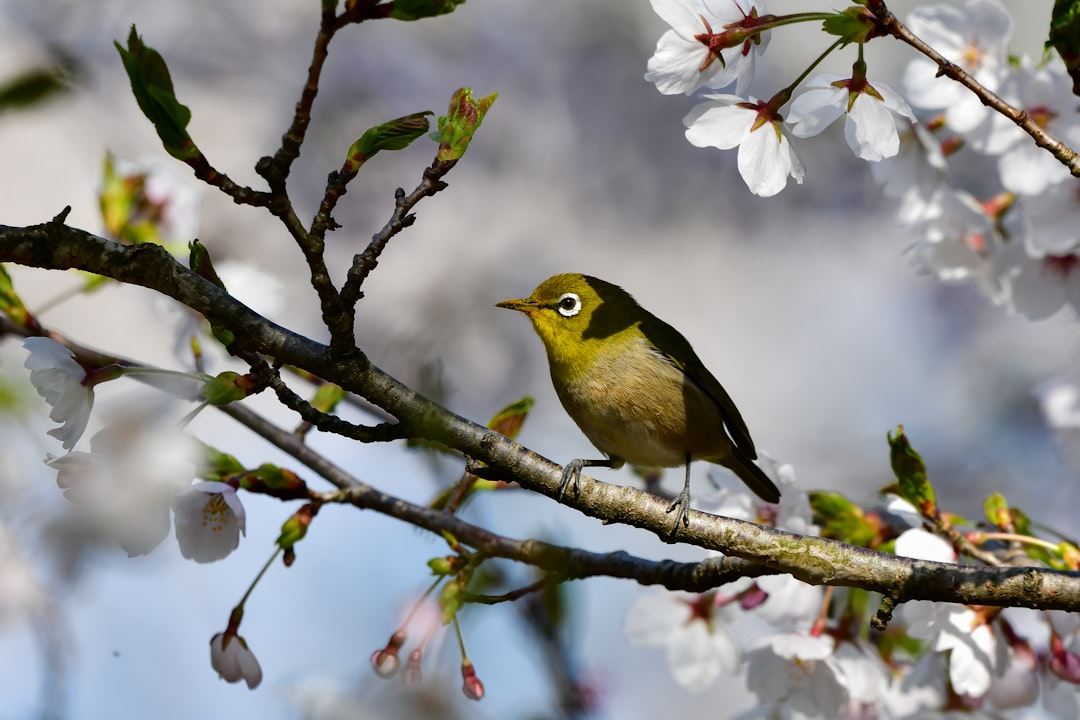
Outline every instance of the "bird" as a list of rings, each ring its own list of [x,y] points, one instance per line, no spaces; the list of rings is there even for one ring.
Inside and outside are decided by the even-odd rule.
[[[630,294],[615,284],[585,274],[565,273],[546,278],[528,297],[499,302],[495,306],[525,313],[546,350],[552,382],[563,407],[594,446],[605,455],[605,459],[575,459],[565,464],[559,489],[560,501],[572,482],[575,490],[583,467],[620,468],[624,463],[649,468],[687,467],[683,489],[667,509],[668,514],[677,510],[673,532],[689,524],[691,463],[697,459],[719,464],[733,471],[758,497],[772,504],[780,501],[779,488],[754,462],[758,455],[746,424],[728,393],[700,360],[690,343],[677,330],[639,305]]]

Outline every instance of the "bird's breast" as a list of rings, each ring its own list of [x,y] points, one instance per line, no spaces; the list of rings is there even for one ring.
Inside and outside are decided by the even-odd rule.
[[[731,452],[731,444],[724,429],[722,416],[716,403],[680,369],[654,350],[642,337],[619,344],[619,349],[605,348],[585,367],[557,369],[553,358],[552,375],[557,393],[567,412],[596,447],[607,455],[644,467],[672,467],[684,464],[686,457],[714,459],[725,457]]]

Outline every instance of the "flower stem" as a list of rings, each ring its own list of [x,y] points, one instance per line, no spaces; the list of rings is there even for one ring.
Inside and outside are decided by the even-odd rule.
[[[247,590],[236,607],[242,608],[255,588],[271,565],[275,561],[282,550],[278,545],[267,561],[256,576]]]

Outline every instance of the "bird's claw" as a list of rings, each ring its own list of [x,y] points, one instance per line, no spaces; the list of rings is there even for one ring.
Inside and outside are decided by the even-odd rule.
[[[584,466],[584,462],[579,459],[575,459],[564,465],[562,477],[558,492],[558,499],[561,502],[569,485],[573,482],[575,494],[577,492],[580,475]]]
[[[666,513],[670,513],[678,509],[676,516],[675,523],[672,530],[672,534],[677,533],[680,523],[687,528],[689,524],[690,494],[685,488],[672,502],[667,509]]]

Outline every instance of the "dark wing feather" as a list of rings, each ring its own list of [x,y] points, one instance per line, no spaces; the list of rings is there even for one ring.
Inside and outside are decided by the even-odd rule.
[[[738,449],[752,460],[758,457],[746,424],[730,396],[719,382],[702,363],[687,340],[675,329],[660,319],[646,312],[647,318],[640,322],[640,329],[654,349],[682,372],[701,389],[714,399],[720,409],[726,427]]]

